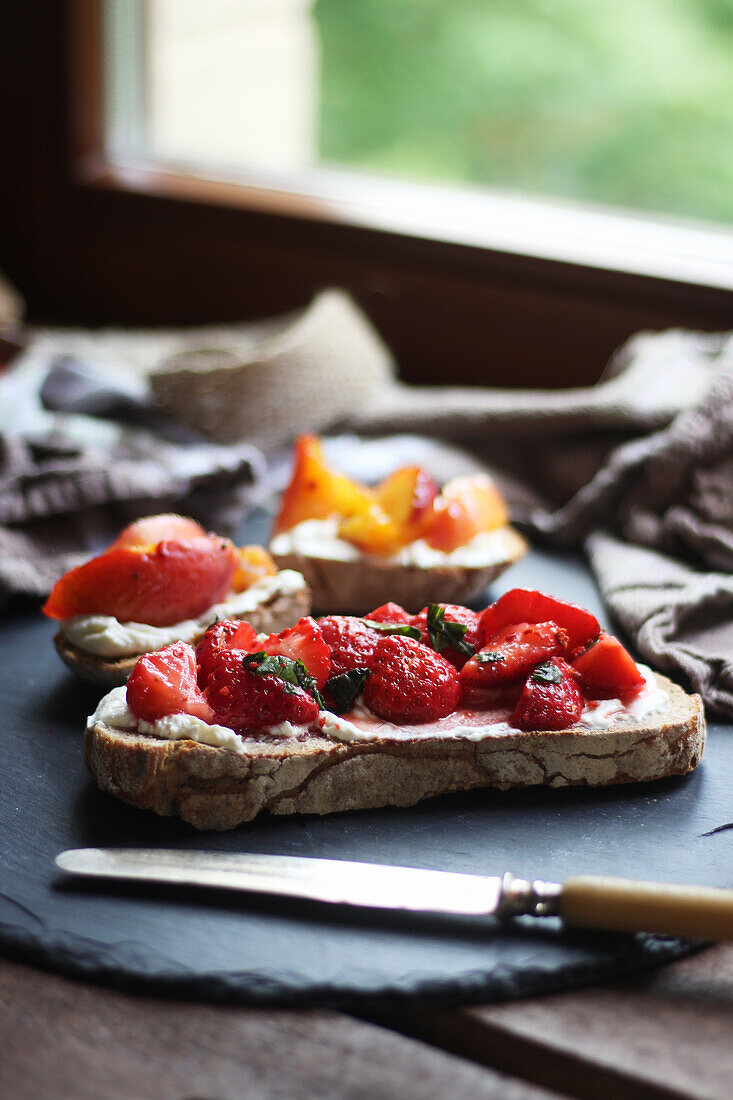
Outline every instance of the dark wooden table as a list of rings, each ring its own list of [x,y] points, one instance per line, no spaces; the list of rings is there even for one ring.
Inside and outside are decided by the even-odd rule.
[[[485,1007],[402,1010],[365,1019],[337,1012],[273,1010],[210,1006],[135,996],[72,981],[0,959],[0,1096],[5,1100],[167,1098],[370,1098],[392,1097],[548,1100],[552,1097],[579,1097],[591,1100],[730,1100],[733,1095],[733,945],[721,945],[632,980],[575,992]]]

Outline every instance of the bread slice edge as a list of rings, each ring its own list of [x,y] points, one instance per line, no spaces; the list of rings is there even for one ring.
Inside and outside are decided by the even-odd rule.
[[[431,796],[484,787],[503,789],[536,786],[598,786],[649,781],[687,774],[698,765],[704,750],[706,730],[702,701],[698,695],[689,695],[663,676],[656,679],[668,694],[665,708],[641,722],[620,724],[608,729],[573,728],[560,731],[514,731],[477,740],[441,737],[341,742],[310,734],[302,739],[287,738],[252,740],[243,754],[186,740],[170,741],[113,728],[99,722],[85,732],[85,763],[100,788],[135,806],[166,816],[176,814],[200,830],[226,830],[253,819],[264,810],[272,814],[322,814],[390,806],[411,806]]]

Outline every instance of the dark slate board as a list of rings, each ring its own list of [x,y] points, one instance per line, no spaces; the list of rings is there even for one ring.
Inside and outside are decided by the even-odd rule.
[[[205,892],[66,882],[53,868],[53,857],[65,847],[129,845],[279,853],[403,864],[491,874],[510,870],[522,876],[560,879],[575,872],[595,872],[723,886],[733,886],[732,830],[720,829],[733,819],[733,730],[714,726],[704,762],[691,777],[632,788],[469,793],[435,799],[413,809],[357,812],[323,818],[265,819],[227,834],[199,834],[182,823],[134,810],[95,789],[83,768],[81,729],[99,694],[78,682],[59,662],[51,643],[54,626],[29,612],[5,619],[0,626],[1,789],[0,794],[0,949],[4,954],[77,976],[114,985],[203,999],[278,1004],[355,1005],[416,997],[443,1002],[485,1001],[571,987],[651,966],[690,951],[690,943],[651,937],[567,934],[556,925],[526,921],[502,930],[491,921],[412,918],[263,898],[236,898]],[[535,552],[497,585],[494,594],[518,584],[539,587],[601,611],[592,579],[578,559]]]

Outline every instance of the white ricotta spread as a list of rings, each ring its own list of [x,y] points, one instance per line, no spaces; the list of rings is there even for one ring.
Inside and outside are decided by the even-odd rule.
[[[98,721],[113,728],[136,731],[142,734],[169,740],[189,739],[200,743],[229,749],[241,753],[245,751],[244,739],[229,727],[209,723],[189,714],[178,714],[167,716],[150,723],[137,719],[126,703],[126,685],[113,689],[101,699],[95,711],[87,720],[87,728],[93,728]]]
[[[388,739],[401,740],[439,736],[475,742],[519,732],[506,721],[467,725],[453,724],[451,716],[422,728],[418,725],[402,726],[380,721],[358,700],[350,713],[355,719],[361,717],[373,724],[362,726],[346,718],[323,710],[310,727],[295,725],[287,721],[264,729],[262,733],[274,738],[299,737],[311,733],[342,742]],[[109,726],[165,739],[187,739],[241,753],[247,751],[244,739],[228,727],[209,724],[191,715],[179,714],[160,719],[153,723],[138,721],[127,706],[125,686],[111,690],[100,702],[87,724],[90,729],[99,721]],[[655,675],[649,667],[639,664],[639,668],[645,680],[645,686],[633,701],[625,706],[620,699],[603,700],[596,704],[588,704],[573,729],[605,729],[637,722],[663,708],[667,700],[667,693],[658,686]]]
[[[448,553],[431,548],[424,539],[414,541],[392,556],[380,556],[376,559],[383,563],[422,568],[433,568],[447,565],[472,568],[482,568],[511,557],[516,547],[516,536],[509,528],[505,527],[493,531],[480,533],[467,543]],[[339,517],[334,516],[326,519],[315,519],[304,521],[291,529],[277,535],[270,543],[270,552],[275,555],[295,554],[340,561],[357,561],[367,557],[361,550],[338,535]]]
[[[189,619],[166,627],[156,627],[142,623],[122,623],[114,617],[105,615],[77,615],[62,621],[61,629],[67,639],[79,648],[96,656],[107,658],[134,656],[159,649],[176,641],[190,642],[198,638],[214,620],[229,618],[243,618],[273,597],[298,592],[306,586],[302,574],[291,570],[283,570],[273,576],[268,576],[256,581],[244,591],[232,594],[220,603],[212,606],[195,619]]]

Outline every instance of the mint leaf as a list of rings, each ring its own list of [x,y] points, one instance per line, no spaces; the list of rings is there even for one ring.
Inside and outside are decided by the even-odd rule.
[[[382,634],[389,635],[397,635],[409,637],[419,641],[421,637],[421,633],[418,627],[407,624],[384,622],[362,619],[361,622],[368,627]]]
[[[445,619],[445,610],[438,604],[431,602],[428,606],[427,619],[427,627],[429,639],[432,646],[439,653],[449,647],[455,651],[467,657],[473,656],[475,652],[474,648],[464,640],[468,627],[464,624]]]
[[[550,661],[545,661],[538,664],[532,674],[532,678],[535,682],[548,685],[561,683],[563,678],[560,669]]]
[[[371,670],[367,668],[356,668],[330,678],[326,683],[324,690],[334,701],[336,705],[337,713],[343,713],[349,710],[362,690]]]
[[[493,664],[506,661],[506,656],[498,652],[481,651],[475,654],[475,659],[479,665],[489,664]]]
[[[292,694],[292,687],[300,688],[310,694],[318,704],[319,708],[324,709],[324,704],[322,696],[317,687],[317,682],[310,674],[301,660],[294,661],[287,657],[279,655],[269,655],[262,651],[245,655],[243,663],[246,670],[258,676],[271,675],[282,681],[287,691]]]

